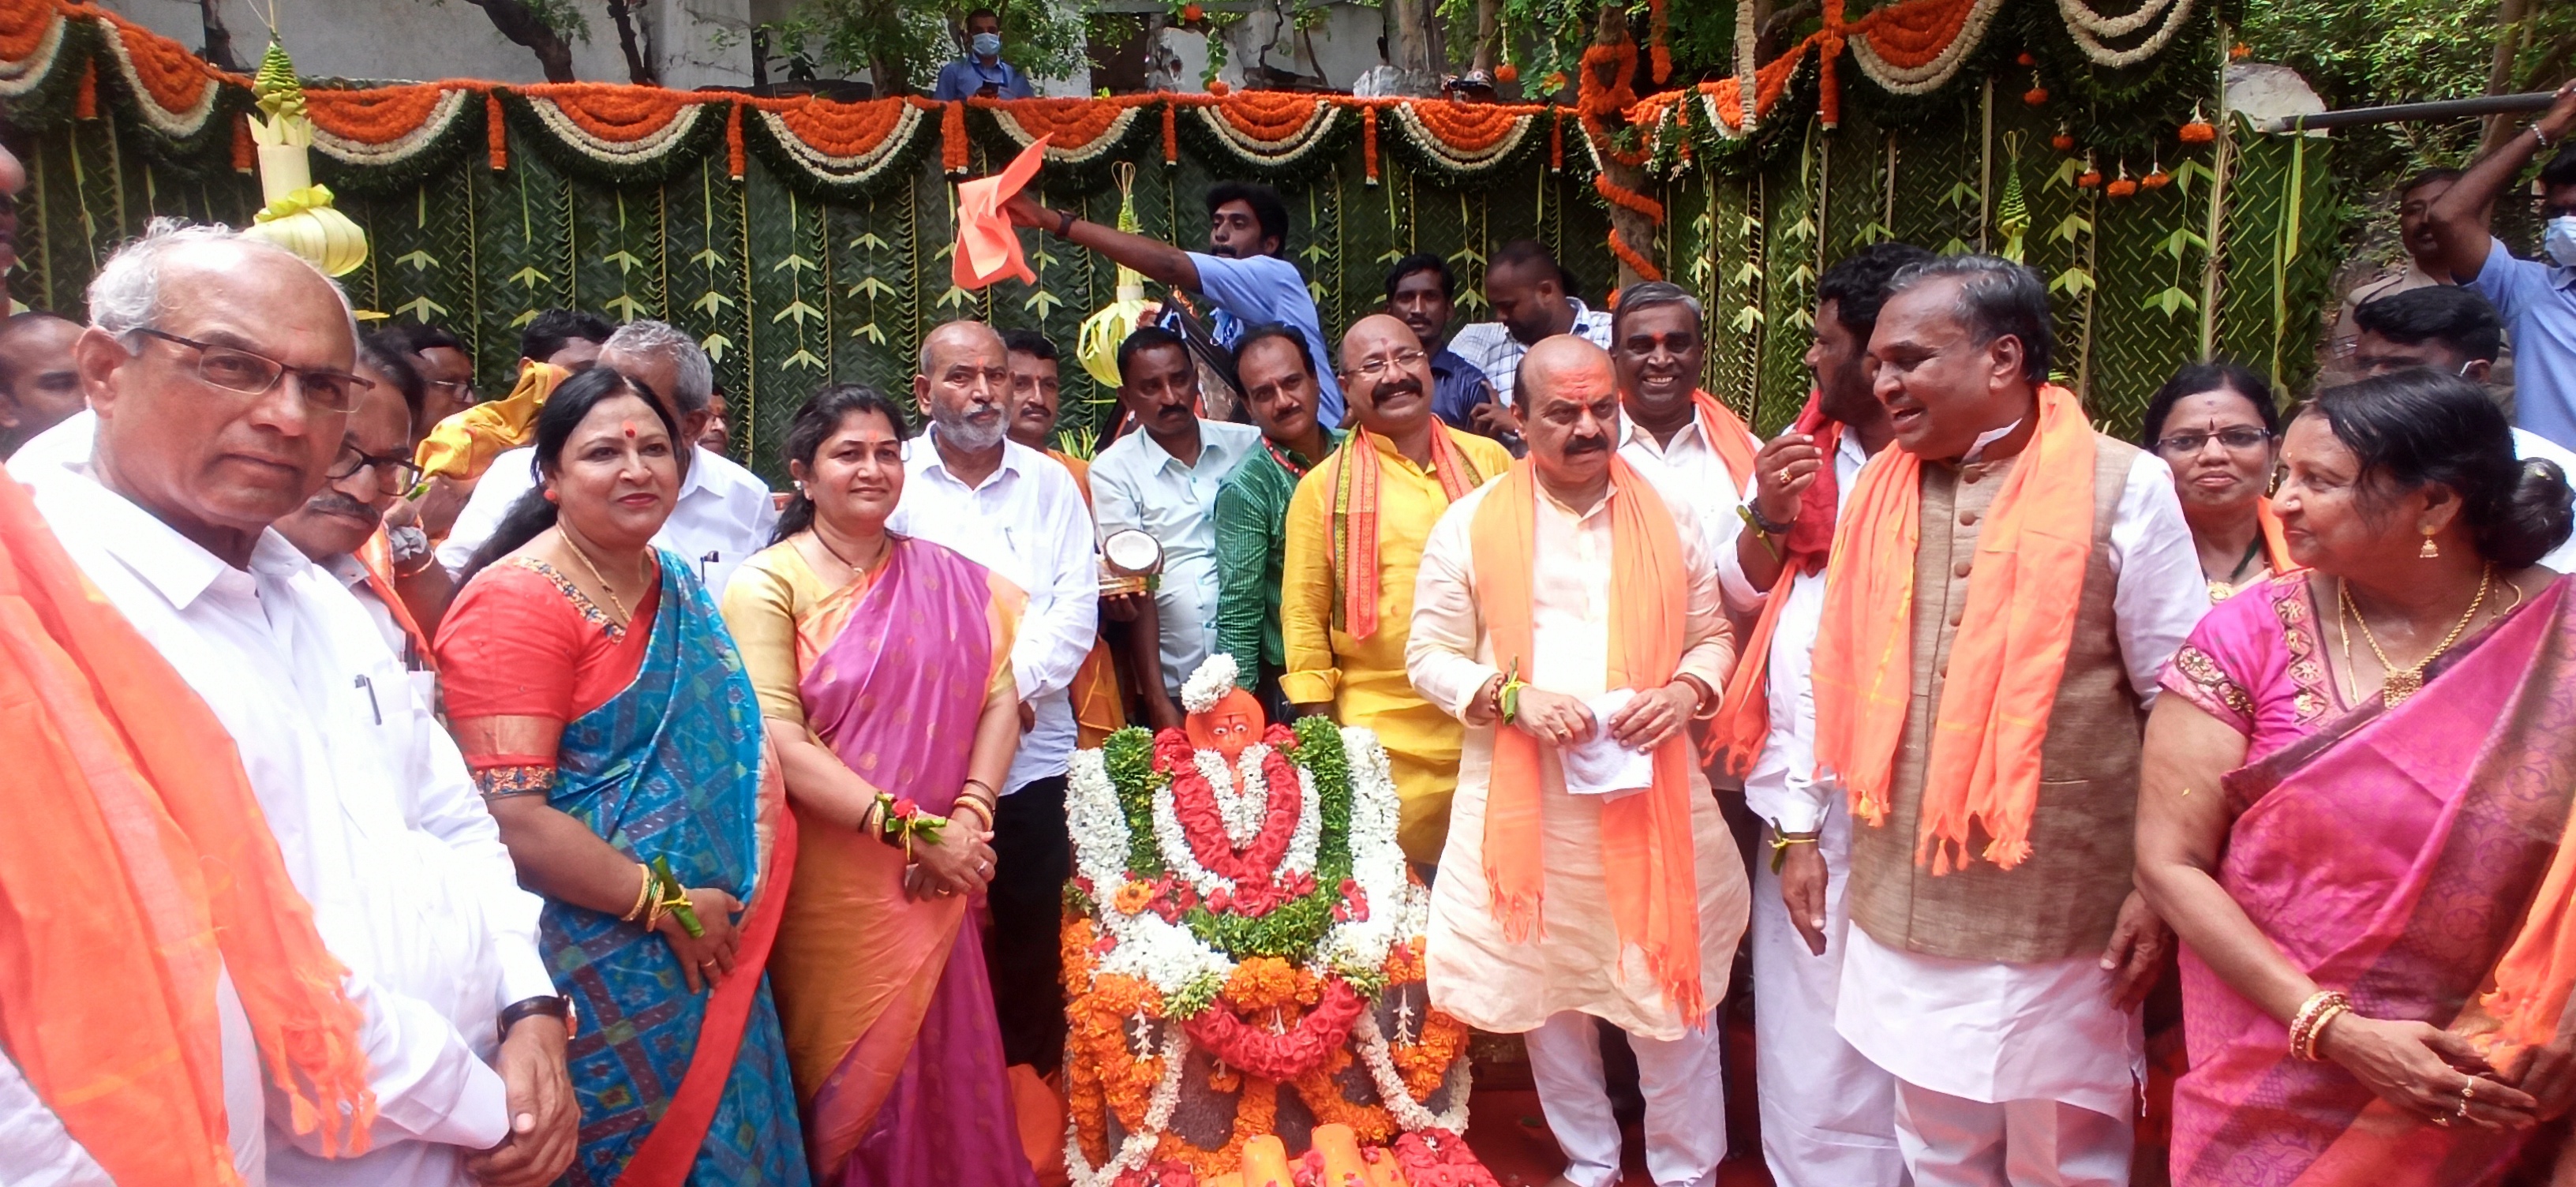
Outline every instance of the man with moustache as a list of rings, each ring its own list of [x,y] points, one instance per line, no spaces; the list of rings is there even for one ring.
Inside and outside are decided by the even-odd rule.
[[[72,356],[72,347],[84,329],[79,323],[45,312],[21,312],[0,321],[0,459],[4,459],[21,444],[86,407]]]
[[[1898,1081],[1895,1125],[1908,1172],[1922,1186],[2127,1183],[2144,1053],[2137,1007],[2159,972],[2170,934],[2133,888],[2142,719],[2162,669],[2208,604],[2195,547],[2163,461],[2093,430],[2073,393],[2046,382],[2053,343],[2044,284],[2029,268],[1990,256],[1953,256],[1916,264],[1897,274],[1869,339],[1875,389],[1898,448],[1883,451],[1856,475],[1833,545],[1813,665],[1816,765],[1845,789],[1855,821],[1848,895],[1851,922],[1834,1015],[1838,1035]]]
[[[1906,1178],[1894,1131],[1894,1082],[1832,1031],[1845,934],[1851,822],[1834,785],[1814,778],[1814,708],[1811,667],[1836,519],[1863,466],[1891,441],[1892,430],[1871,386],[1866,347],[1894,275],[1933,254],[1908,244],[1882,243],[1863,248],[1829,268],[1819,280],[1814,339],[1805,358],[1816,387],[1792,428],[1764,446],[1754,459],[1756,519],[1779,530],[1746,529],[1718,559],[1723,581],[1766,596],[1713,729],[1722,771],[1743,781],[1749,809],[1767,824],[1773,860],[1755,863],[1750,943],[1756,997],[1755,1048],[1763,1153],[1780,1187],[1894,1187]]]
[[[1731,409],[1698,387],[1707,354],[1701,303],[1675,284],[1643,281],[1620,292],[1612,322],[1610,350],[1622,395],[1618,450],[1623,458],[1667,493],[1691,503],[1711,557],[1720,557],[1730,550],[1744,522],[1741,513],[1754,479],[1754,455],[1762,444]],[[1728,583],[1729,606],[1748,611],[1756,594],[1739,583]]]
[[[355,373],[372,384],[349,414],[339,453],[327,471],[325,484],[300,509],[276,521],[276,530],[308,558],[342,582],[365,608],[389,648],[401,658],[424,694],[435,695],[429,679],[435,622],[423,623],[411,610],[412,601],[443,607],[446,581],[423,535],[384,527],[383,516],[414,480],[407,444],[412,413],[423,393],[423,381],[406,360],[371,339],[360,342]]]
[[[1056,347],[1041,331],[1015,329],[1002,332],[1011,371],[1012,406],[1007,421],[1010,440],[1050,457],[1072,474],[1088,515],[1091,504],[1088,462],[1052,444],[1060,409],[1060,366]],[[1077,748],[1094,748],[1127,723],[1111,642],[1105,635],[1096,638],[1069,692],[1076,724]]]
[[[536,946],[540,900],[525,892],[455,748],[347,588],[269,528],[320,490],[368,385],[353,373],[356,332],[345,297],[306,261],[221,227],[185,227],[163,220],[108,260],[89,289],[91,324],[74,351],[90,407],[27,445],[10,464],[74,563],[206,703],[229,736],[295,887],[307,902],[357,1008],[374,1124],[353,1153],[342,1121],[286,1107],[291,1085],[264,1086],[263,1053],[229,1045],[219,1073],[229,1114],[267,1119],[265,1152],[250,1155],[248,1179],[279,1185],[542,1185],[565,1171],[576,1149],[578,1114],[564,1065],[569,1019]],[[237,1004],[219,994],[218,1011],[237,1018]]]
[[[1430,364],[1435,381],[1434,412],[1449,426],[1492,437],[1519,455],[1522,451],[1517,421],[1508,405],[1496,400],[1490,379],[1480,370],[1444,345],[1455,311],[1456,278],[1446,259],[1435,253],[1423,252],[1403,257],[1392,266],[1386,280],[1386,312],[1404,321],[1431,354]]]
[[[1091,479],[1098,528],[1103,538],[1122,530],[1140,530],[1161,546],[1160,578],[1152,596],[1141,600],[1131,632],[1129,661],[1139,681],[1142,717],[1152,729],[1179,728],[1184,722],[1178,699],[1182,685],[1215,648],[1219,592],[1214,507],[1223,479],[1261,446],[1261,431],[1251,426],[1203,420],[1195,414],[1199,391],[1196,366],[1181,336],[1149,325],[1136,330],[1119,346],[1120,405],[1139,427],[1100,451],[1092,461]]]
[[[1402,804],[1397,837],[1409,859],[1426,870],[1439,861],[1455,783],[1463,729],[1445,708],[1425,699],[1406,676],[1406,653],[1423,550],[1434,524],[1448,508],[1512,465],[1510,453],[1489,439],[1444,425],[1432,414],[1435,384],[1422,343],[1402,320],[1383,314],[1363,318],[1344,335],[1341,358],[1345,389],[1351,393],[1357,424],[1329,460],[1299,481],[1287,508],[1280,614],[1287,673],[1281,680],[1282,693],[1304,713],[1331,712],[1342,725],[1370,727],[1385,745]]]
[[[692,561],[709,590],[721,590],[736,564],[767,546],[778,515],[767,484],[741,465],[701,445],[688,448],[682,486],[673,510],[654,543]],[[595,360],[645,384],[681,427],[680,440],[694,442],[703,434],[713,392],[713,365],[694,337],[666,323],[639,319],[616,329],[599,349]],[[522,446],[494,458],[436,556],[451,573],[460,572],[520,496],[537,485],[534,446]]]
[[[1517,240],[1496,249],[1486,271],[1485,292],[1495,320],[1463,326],[1448,348],[1488,377],[1498,402],[1512,403],[1518,361],[1531,345],[1551,336],[1572,334],[1609,350],[1614,346],[1612,316],[1606,311],[1593,311],[1569,292],[1568,277],[1552,252],[1536,240]]]
[[[1016,226],[1041,228],[1056,238],[1083,246],[1157,282],[1206,296],[1217,307],[1209,329],[1217,344],[1232,349],[1248,327],[1269,322],[1294,326],[1318,359],[1328,351],[1316,306],[1301,271],[1284,254],[1290,228],[1287,205],[1272,187],[1255,183],[1220,181],[1209,189],[1205,202],[1211,224],[1206,252],[1186,252],[1172,245],[1078,218],[1072,212],[1045,209],[1026,191],[1012,198],[1004,209]],[[1319,421],[1331,427],[1344,423],[1344,397],[1333,375],[1319,375]]]
[[[1219,593],[1216,649],[1236,658],[1238,684],[1262,697],[1273,721],[1285,721],[1289,715],[1277,687],[1287,659],[1281,624],[1285,521],[1289,504],[1300,480],[1332,449],[1338,438],[1316,421],[1317,367],[1294,328],[1274,323],[1248,329],[1238,346],[1237,369],[1248,407],[1263,436],[1262,448],[1246,457],[1222,482],[1214,505]]]
[[[1531,450],[1501,477],[1453,504],[1429,533],[1406,655],[1411,681],[1426,699],[1466,724],[1454,816],[1431,895],[1426,964],[1431,1004],[1482,1031],[1523,1034],[1547,1126],[1570,1161],[1558,1184],[1607,1187],[1620,1179],[1622,1135],[1604,1084],[1596,1019],[1624,1031],[1639,1063],[1647,1170],[1661,1187],[1711,1184],[1724,1151],[1725,1120],[1713,1015],[1746,922],[1744,868],[1689,737],[1693,720],[1715,710],[1735,656],[1715,569],[1689,503],[1666,496],[1613,450],[1620,398],[1610,358],[1590,342],[1559,335],[1530,348],[1514,385]]]
[[[1039,452],[1008,438],[1005,421],[1014,402],[1005,339],[983,323],[957,320],[934,328],[922,343],[912,394],[932,422],[924,434],[905,442],[906,484],[886,530],[944,545],[1010,581],[1028,595],[1010,658],[1022,707],[1023,733],[998,798],[992,826],[996,867],[987,893],[993,921],[986,943],[1006,1063],[1031,1065],[1043,1076],[1060,1063],[1067,1025],[1059,983],[1061,890],[1072,869],[1063,797],[1078,727],[1068,693],[1097,638],[1098,584],[1090,517],[1071,473]]]

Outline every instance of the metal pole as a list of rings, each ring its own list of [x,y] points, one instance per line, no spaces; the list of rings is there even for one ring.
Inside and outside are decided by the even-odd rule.
[[[2278,117],[2265,121],[2261,131],[2271,133],[2319,130],[2379,123],[2440,120],[2510,112],[2546,110],[2555,98],[2554,90],[2521,94],[2486,96],[2464,99],[2398,104]]]

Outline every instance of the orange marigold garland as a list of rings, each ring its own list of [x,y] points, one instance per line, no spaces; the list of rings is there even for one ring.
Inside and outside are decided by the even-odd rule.
[[[1365,183],[1370,186],[1376,186],[1380,180],[1378,148],[1378,132],[1379,114],[1376,104],[1363,107],[1363,127]]]
[[[232,149],[231,156],[233,169],[239,173],[252,173],[256,166],[256,147],[250,132],[247,113],[236,113],[233,122]]]
[[[745,149],[742,127],[742,104],[729,104],[725,136],[727,145],[729,177],[738,181],[745,177],[746,170]]]
[[[1668,0],[1650,0],[1651,72],[1651,80],[1659,86],[1665,83],[1671,75],[1672,69],[1667,12]]]
[[[490,170],[499,171],[507,168],[508,161],[506,125],[498,88],[485,91],[488,159]]]
[[[943,105],[941,130],[942,138],[942,160],[944,170],[952,176],[964,174],[969,166],[969,153],[964,118],[964,103],[951,101]]]
[[[1178,163],[1177,104],[1167,99],[1162,105],[1162,131],[1164,151],[1164,162],[1167,167],[1176,167]]]
[[[77,85],[74,109],[75,119],[92,120],[98,117],[96,63],[93,59],[83,64],[83,72]]]

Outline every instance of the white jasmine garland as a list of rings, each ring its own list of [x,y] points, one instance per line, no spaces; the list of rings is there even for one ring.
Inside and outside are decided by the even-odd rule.
[[[1098,971],[1138,978],[1153,986],[1166,1000],[1205,978],[1213,977],[1220,983],[1234,973],[1234,961],[1201,940],[1184,925],[1169,922],[1150,910],[1130,916],[1105,905],[1099,914],[1103,925],[1115,942],[1114,947],[1098,960]]]
[[[1103,753],[1097,749],[1078,751],[1071,757],[1068,784],[1068,824],[1076,849],[1076,872],[1091,883],[1094,895],[1105,903],[1129,877],[1127,869],[1131,840],[1127,822],[1113,783],[1106,770]]]
[[[1152,816],[1156,845],[1165,866],[1188,884],[1203,898],[1222,888],[1230,897],[1235,891],[1235,881],[1207,869],[1198,862],[1174,810],[1174,792],[1167,782],[1153,792]]]
[[[1932,60],[1916,67],[1899,67],[1879,55],[1865,34],[1848,41],[1856,62],[1868,77],[1893,94],[1924,95],[1949,83],[1961,69],[1967,55],[1981,44],[2001,0],[1978,0],[1963,21],[1960,31]]]
[[[1269,747],[1256,744],[1240,753],[1240,779],[1219,753],[1206,750],[1194,751],[1194,762],[1200,774],[1211,786],[1228,841],[1232,847],[1239,850],[1249,845],[1259,834],[1267,811],[1269,794],[1260,760],[1270,754]]]
[[[1181,695],[1182,706],[1191,714],[1206,714],[1227,694],[1235,690],[1240,672],[1238,663],[1230,652],[1215,652],[1208,656],[1185,682]]]
[[[1390,1046],[1377,1021],[1375,1008],[1363,1010],[1354,1030],[1362,1060],[1370,1072],[1384,1106],[1403,1131],[1410,1132],[1436,1128],[1463,1134],[1467,1123],[1471,1073],[1464,1058],[1458,1061],[1459,1089],[1451,1093],[1449,1107],[1435,1114],[1412,1097],[1400,1070],[1395,1066]]]
[[[1313,874],[1318,857],[1322,824],[1320,798],[1311,770],[1301,767],[1294,767],[1299,778],[1300,798],[1298,819],[1280,868],[1282,874]]]
[[[2099,65],[2116,68],[2140,63],[2162,51],[2186,24],[2192,8],[2191,0],[2150,0],[2132,13],[2116,18],[2104,18],[2079,0],[2057,0],[2069,32],[2087,58]],[[2147,40],[2129,50],[2115,51],[2103,44],[2102,38],[2122,36],[2143,27],[2157,16],[2162,9],[2163,23]]]
[[[1143,1123],[1125,1136],[1113,1158],[1096,1170],[1090,1166],[1081,1145],[1076,1120],[1068,1115],[1066,1143],[1066,1167],[1073,1187],[1111,1187],[1120,1176],[1143,1167],[1149,1160],[1176,1111],[1189,1049],[1184,1028],[1173,1022],[1162,1027],[1165,1037],[1162,1050],[1165,1071],[1150,1098]]]

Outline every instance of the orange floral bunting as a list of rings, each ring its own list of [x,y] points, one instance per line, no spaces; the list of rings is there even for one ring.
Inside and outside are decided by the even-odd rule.
[[[445,85],[434,83],[355,90],[305,89],[306,111],[318,131],[359,143],[373,145],[387,144],[419,131],[439,107],[447,91]]]
[[[187,52],[178,42],[117,19],[110,23],[132,76],[152,103],[174,116],[191,112],[207,101],[215,80],[210,66]]]
[[[49,0],[0,4],[0,61],[23,62],[45,52],[47,45],[59,39],[66,14]]]
[[[697,95],[658,88],[627,85],[569,83],[513,88],[513,92],[536,103],[541,113],[549,106],[574,128],[598,141],[623,146],[651,140],[669,131],[672,125],[704,101]]]

